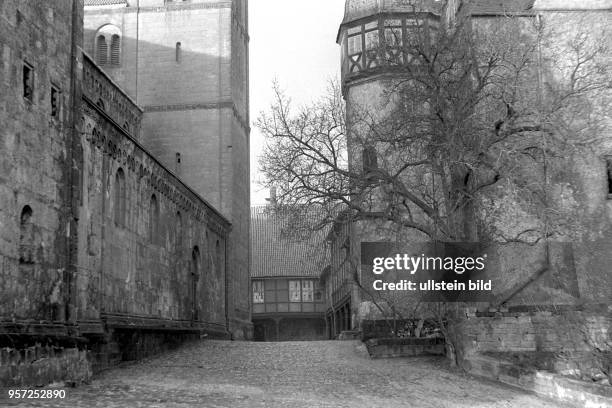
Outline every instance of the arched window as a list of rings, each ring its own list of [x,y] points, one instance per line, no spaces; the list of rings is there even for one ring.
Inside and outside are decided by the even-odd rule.
[[[95,60],[98,65],[102,66],[107,64],[108,47],[105,36],[101,34],[96,37],[95,54]]]
[[[113,34],[111,38],[110,62],[110,64],[116,66],[120,65],[120,57],[121,43],[120,36],[117,34]]]
[[[19,264],[30,264],[34,263],[34,237],[32,219],[33,212],[30,206],[26,205],[22,210],[20,218],[20,230],[19,253]]]
[[[197,290],[198,282],[199,278],[200,260],[200,254],[199,249],[196,245],[192,251],[191,274],[191,283],[192,313],[192,320],[198,320],[198,315]]]
[[[150,200],[149,225],[149,238],[151,243],[155,244],[159,242],[159,205],[156,197],[154,193]]]
[[[177,253],[179,253],[182,246],[182,237],[183,231],[182,220],[182,216],[180,211],[177,211],[176,216],[176,230],[175,245],[175,249]]]
[[[192,266],[191,273],[196,276],[199,275],[199,270],[200,254],[198,246],[195,246],[192,251]]]
[[[95,60],[98,65],[115,67],[120,65],[121,59],[121,30],[116,25],[108,24],[100,28],[96,34],[95,41]]]
[[[127,198],[125,180],[125,176],[123,170],[119,168],[116,173],[115,179],[114,198],[114,219],[117,226],[126,227],[126,217],[127,207],[126,202]]]

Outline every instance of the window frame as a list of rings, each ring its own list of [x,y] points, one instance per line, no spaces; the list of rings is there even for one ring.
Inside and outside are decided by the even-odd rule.
[[[156,194],[153,193],[150,197],[149,204],[149,240],[151,244],[156,244],[160,241],[159,236],[159,222],[160,214],[159,201],[157,198]]]
[[[22,70],[22,88],[23,86],[22,95],[23,99],[31,103],[35,102],[34,101],[35,85],[35,73],[34,66],[26,61],[23,61]],[[26,82],[26,73],[29,82],[29,86]]]
[[[606,177],[607,185],[607,198],[608,200],[612,200],[612,155],[604,156]]]
[[[56,120],[60,120],[61,110],[61,91],[59,87],[51,83],[50,88],[50,116]],[[56,105],[54,113],[54,100]]]
[[[265,303],[265,294],[264,281],[262,280],[253,280],[252,283],[252,298],[253,304],[261,304]],[[258,286],[258,288],[255,287]]]
[[[301,281],[300,279],[294,280],[296,279],[292,279],[288,280],[288,285],[289,303],[302,303],[301,288]],[[291,284],[294,284],[297,283],[297,292],[294,287],[293,289]]]
[[[126,186],[125,173],[122,168],[118,168],[115,174],[114,209],[114,221],[116,226],[120,227],[125,228],[127,224],[127,202]]]

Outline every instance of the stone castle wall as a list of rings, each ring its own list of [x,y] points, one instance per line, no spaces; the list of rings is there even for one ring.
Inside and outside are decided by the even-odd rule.
[[[127,315],[170,320],[193,326],[195,322],[215,326],[223,332],[225,324],[225,244],[229,225],[217,212],[171,174],[145,150],[113,123],[106,113],[92,102],[99,100],[100,90],[112,86],[101,71],[85,56],[83,77],[101,83],[101,87],[88,86],[88,80],[83,83],[83,112],[81,130],[82,167],[81,181],[83,190],[79,217],[78,278],[77,285],[79,310],[83,319],[95,317],[101,313]],[[117,175],[121,168],[125,178],[124,209],[118,208]],[[159,207],[157,218],[150,200],[154,195]],[[117,211],[124,211],[124,221],[117,223]],[[194,250],[197,258],[194,265]]]
[[[114,24],[122,33],[121,62],[119,66],[104,66],[105,71],[143,108],[142,143],[167,167],[206,199],[232,222],[233,226],[227,249],[230,275],[230,314],[241,322],[236,327],[246,327],[249,334],[248,240],[249,232],[249,181],[248,52],[247,2],[243,0],[225,2],[197,1],[186,3],[157,1],[139,2],[128,2],[126,7],[87,7],[85,13],[84,49],[94,55],[96,32],[106,24]],[[237,336],[244,337],[241,328]]]
[[[3,385],[43,385],[51,381],[86,381],[93,371],[123,360],[143,357],[204,334],[229,338],[229,283],[227,253],[231,222],[140,144],[143,110],[81,51],[83,3],[63,1],[44,3],[3,2],[0,9],[1,97],[0,162],[4,170],[0,176],[0,348],[0,378]]]
[[[72,10],[70,1],[60,1],[50,7],[41,7],[16,1],[4,1],[1,6],[0,43],[2,62],[0,73],[0,120],[3,124],[0,133],[0,238],[0,315],[5,318],[65,320],[65,312],[63,307],[66,290],[67,246],[66,240],[69,176],[69,142],[71,134],[72,112],[71,79],[70,75],[72,44]],[[32,70],[31,98],[24,97],[23,69],[26,65]],[[52,116],[50,99],[53,85],[60,96],[57,116]]]

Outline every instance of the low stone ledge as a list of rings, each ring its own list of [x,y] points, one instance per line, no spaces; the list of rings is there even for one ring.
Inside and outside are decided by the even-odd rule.
[[[612,407],[612,387],[571,379],[549,372],[519,367],[509,362],[482,355],[472,355],[460,363],[470,374],[491,379],[541,395],[577,407]]]
[[[445,342],[443,338],[382,338],[378,339],[371,339],[365,342],[368,353],[371,358],[382,358],[405,357],[428,355],[444,355],[445,351]]]

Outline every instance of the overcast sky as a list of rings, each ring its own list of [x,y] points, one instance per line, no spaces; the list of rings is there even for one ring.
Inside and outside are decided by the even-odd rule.
[[[258,169],[258,157],[265,140],[254,125],[256,119],[261,111],[268,110],[272,100],[272,83],[275,78],[291,99],[294,106],[307,103],[325,92],[329,79],[339,77],[340,67],[340,48],[335,42],[338,27],[343,17],[344,7],[344,0],[249,0],[250,65],[250,111],[252,128],[251,133],[251,205],[265,204],[265,200],[270,194],[256,183],[261,179]]]

